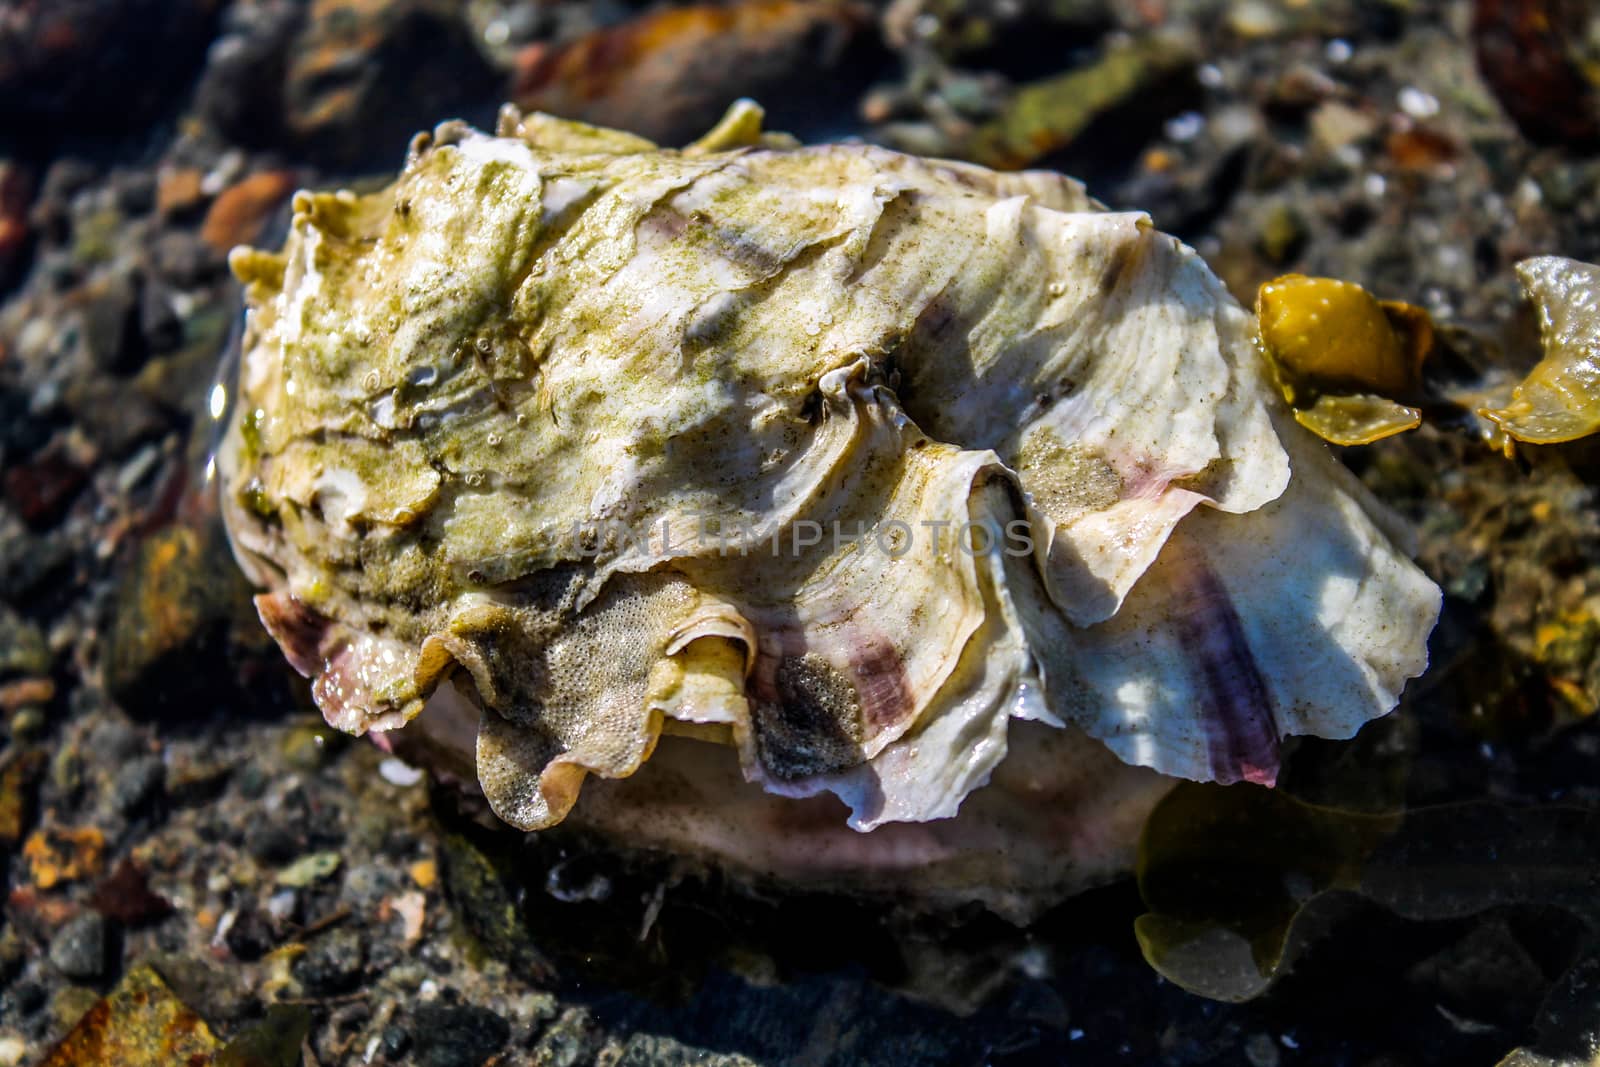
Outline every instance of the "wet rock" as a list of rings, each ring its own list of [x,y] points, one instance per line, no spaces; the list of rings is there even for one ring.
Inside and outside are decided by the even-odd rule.
[[[300,858],[277,874],[275,881],[277,885],[293,888],[304,888],[330,877],[339,869],[342,859],[339,853],[331,851],[323,851],[309,854]]]
[[[28,461],[8,466],[0,477],[0,491],[5,501],[28,526],[38,530],[53,525],[65,511],[88,478],[87,470],[68,455],[65,449],[47,449]]]
[[[755,1061],[741,1055],[724,1055],[693,1047],[664,1036],[641,1034],[634,1034],[629,1037],[614,1062],[614,1067],[756,1067]]]
[[[183,218],[198,209],[205,201],[203,186],[204,175],[198,167],[165,167],[159,173],[157,179],[156,208],[163,218]]]
[[[529,1057],[529,1062],[536,1067],[573,1067],[593,1061],[603,1036],[592,1015],[584,1008],[569,1008],[558,1016],[540,1036]]]
[[[51,657],[42,632],[38,627],[4,605],[0,605],[0,677],[15,675],[40,675],[48,672],[51,665]]]
[[[1593,147],[1600,143],[1600,97],[1580,49],[1587,36],[1582,25],[1588,5],[1548,0],[1477,0],[1473,11],[1472,38],[1479,71],[1507,113],[1527,138],[1537,143]]]
[[[52,938],[48,952],[50,963],[68,979],[87,981],[102,977],[107,971],[110,946],[110,934],[106,919],[97,912],[86,912],[71,920]]]
[[[106,678],[109,691],[127,710],[144,716],[193,710],[193,702],[236,691],[231,672],[239,667],[230,642],[235,628],[249,639],[256,637],[246,584],[236,571],[219,536],[179,526],[161,530],[142,543],[125,569],[118,587],[114,621],[109,631]]]
[[[0,684],[0,712],[10,715],[27,708],[39,708],[47,705],[55,698],[56,688],[54,681],[47,677],[27,677]]]
[[[236,245],[250,243],[257,239],[267,218],[295,190],[296,182],[294,175],[287,171],[269,171],[251,175],[223,191],[211,205],[201,229],[201,239],[224,255]]]
[[[165,779],[165,767],[161,757],[153,755],[146,755],[132,760],[121,766],[112,779],[109,800],[114,810],[123,815],[131,815],[148,804],[161,793]]]
[[[411,1021],[415,1037],[414,1057],[418,1067],[479,1067],[502,1048],[511,1035],[508,1022],[492,1011],[474,1005],[421,1004],[412,1012]]]
[[[209,48],[206,66],[193,97],[196,114],[229,140],[256,148],[276,143],[283,135],[284,98],[283,89],[288,63],[288,49],[305,18],[305,5],[295,0],[239,0],[229,6],[223,17],[221,33]]]
[[[334,996],[349,992],[359,986],[365,972],[366,955],[365,942],[359,931],[347,928],[338,928],[317,938],[293,964],[292,973],[309,996]]]
[[[220,4],[215,0],[54,0],[48,3],[8,0],[0,6],[0,121],[8,123],[69,122],[74,129],[125,130],[129,123],[153,114],[188,80],[198,63]]]
[[[306,23],[290,48],[284,88],[286,132],[299,148],[326,165],[348,167],[391,163],[392,147],[445,116],[482,117],[496,105],[494,74],[470,37],[458,6],[445,0],[313,0]]]
[[[136,926],[158,920],[172,913],[174,909],[170,901],[150,889],[145,871],[131,859],[124,858],[112,873],[97,888],[90,901],[97,912],[126,926]]]
[[[625,129],[665,144],[683,144],[710,129],[731,102],[744,95],[759,99],[768,107],[767,125],[803,135],[837,122],[836,115],[876,71],[876,46],[868,16],[856,5],[808,0],[742,0],[728,5],[703,4],[658,9],[615,27],[596,30],[565,46],[531,45],[521,53],[509,95],[525,110],[540,110],[593,123]]]
[[[256,907],[248,907],[239,911],[224,938],[224,943],[235,958],[245,962],[255,962],[277,945],[278,935],[275,923],[270,915]]]
[[[83,321],[83,340],[93,364],[101,371],[113,374],[127,374],[137,369],[147,354],[143,341],[138,312],[139,287],[137,279],[123,275],[112,275],[92,283],[85,295],[87,300]]]
[[[295,1005],[275,1004],[268,1008],[265,1018],[241,1032],[217,1056],[214,1067],[297,1067],[302,1063],[301,1049],[312,1023],[311,1013],[306,1008]]]
[[[294,859],[304,849],[304,840],[301,834],[287,827],[276,824],[269,820],[264,820],[247,830],[245,838],[245,850],[260,863],[270,866],[280,866]]]
[[[87,1064],[116,1064],[120,1067],[170,1067],[178,1063],[204,1063],[220,1046],[203,1019],[177,998],[152,968],[143,965],[129,972],[112,992],[84,1013],[68,1034],[47,1055],[38,1067],[80,1067]]]

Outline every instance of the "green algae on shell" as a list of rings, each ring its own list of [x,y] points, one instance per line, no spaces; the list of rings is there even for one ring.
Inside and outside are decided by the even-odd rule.
[[[1394,524],[1322,446],[1294,424],[1262,373],[1251,320],[1194,253],[1135,213],[1101,211],[1074,181],[1043,172],[1007,174],[859,145],[805,146],[759,131],[759,111],[743,104],[702,141],[676,152],[623,133],[507,111],[494,137],[453,122],[417,139],[396,183],[374,195],[301,193],[283,252],[236,251],[249,309],[236,419],[219,458],[229,530],[265,621],[335,727],[399,733],[477,778],[499,816],[529,830],[587,814],[622,832],[798,875],[806,869],[873,879],[937,869],[970,889],[1002,881],[1029,893],[1063,892],[1127,867],[1138,820],[1175,776],[1272,782],[1286,736],[1345,736],[1388,709],[1422,665],[1440,594],[1393,543]],[[754,844],[785,824],[830,825],[799,857]]]

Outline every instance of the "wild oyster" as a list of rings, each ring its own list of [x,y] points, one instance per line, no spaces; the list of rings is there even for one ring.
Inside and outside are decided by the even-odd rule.
[[[1153,229],[1146,215],[1102,211],[1075,182],[1050,173],[998,173],[864,146],[801,146],[762,132],[753,105],[737,106],[714,132],[683,151],[543,115],[503,114],[497,137],[449,122],[415,141],[399,180],[375,195],[299,193],[285,249],[235,251],[250,306],[236,412],[220,460],[226,517],[263,618],[332,724],[346,731],[392,731],[444,763],[466,754],[494,811],[527,830],[560,822],[590,777],[578,818],[644,839],[786,876],[914,882],[995,900],[1031,899],[1084,885],[1126,863],[1142,815],[1169,785],[1165,776],[1273,783],[1282,739],[1297,734],[1343,738],[1388,709],[1424,663],[1439,591],[1394,547],[1393,531],[1357,482],[1299,426],[1262,377],[1253,323],[1192,251]]]

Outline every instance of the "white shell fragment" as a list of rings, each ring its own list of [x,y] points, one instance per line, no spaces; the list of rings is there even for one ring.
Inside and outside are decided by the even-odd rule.
[[[1345,737],[1389,709],[1423,664],[1440,593],[1385,535],[1361,486],[1289,416],[1257,365],[1252,321],[1193,252],[1137,214],[1101,211],[1074,182],[1048,173],[1005,174],[857,145],[805,147],[761,133],[748,105],[683,152],[542,115],[506,115],[495,137],[453,122],[418,140],[398,181],[372,196],[300,193],[283,252],[235,251],[250,310],[238,409],[222,456],[228,523],[240,561],[261,585],[260,614],[335,726],[355,732],[403,727],[448,676],[476,714],[475,772],[498,815],[528,830],[562,821],[587,778],[633,776],[665,732],[726,744],[673,758],[680,778],[714,763],[769,794],[762,806],[831,792],[856,830],[953,818],[1023,739],[1059,734],[1064,756],[1026,759],[1030,789],[1075,797],[1069,777],[1092,763],[1095,738],[1127,763],[1186,778],[1272,783],[1286,736]],[[1055,843],[1057,881],[1074,848],[1127,853],[1127,827],[1108,843],[1083,823]],[[1126,793],[1147,808],[1164,783],[1130,769]]]

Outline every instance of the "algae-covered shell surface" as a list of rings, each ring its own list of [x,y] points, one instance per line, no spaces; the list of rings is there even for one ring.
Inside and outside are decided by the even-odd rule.
[[[801,146],[758,132],[756,111],[745,106],[684,151],[545,116],[506,114],[495,137],[453,122],[416,141],[399,179],[376,194],[300,193],[282,252],[235,250],[249,310],[234,416],[220,457],[226,517],[237,555],[264,592],[259,612],[333,725],[470,763],[495,813],[520,828],[546,828],[568,816],[783,874],[943,871],[954,881],[1073,888],[1125,864],[1141,817],[1174,777],[1272,783],[1287,736],[1345,737],[1393,707],[1407,679],[1421,672],[1440,594],[1394,543],[1395,525],[1274,396],[1254,346],[1255,324],[1194,253],[1135,213],[1102,211],[1075,182],[1046,172],[1006,174],[858,145]]]

